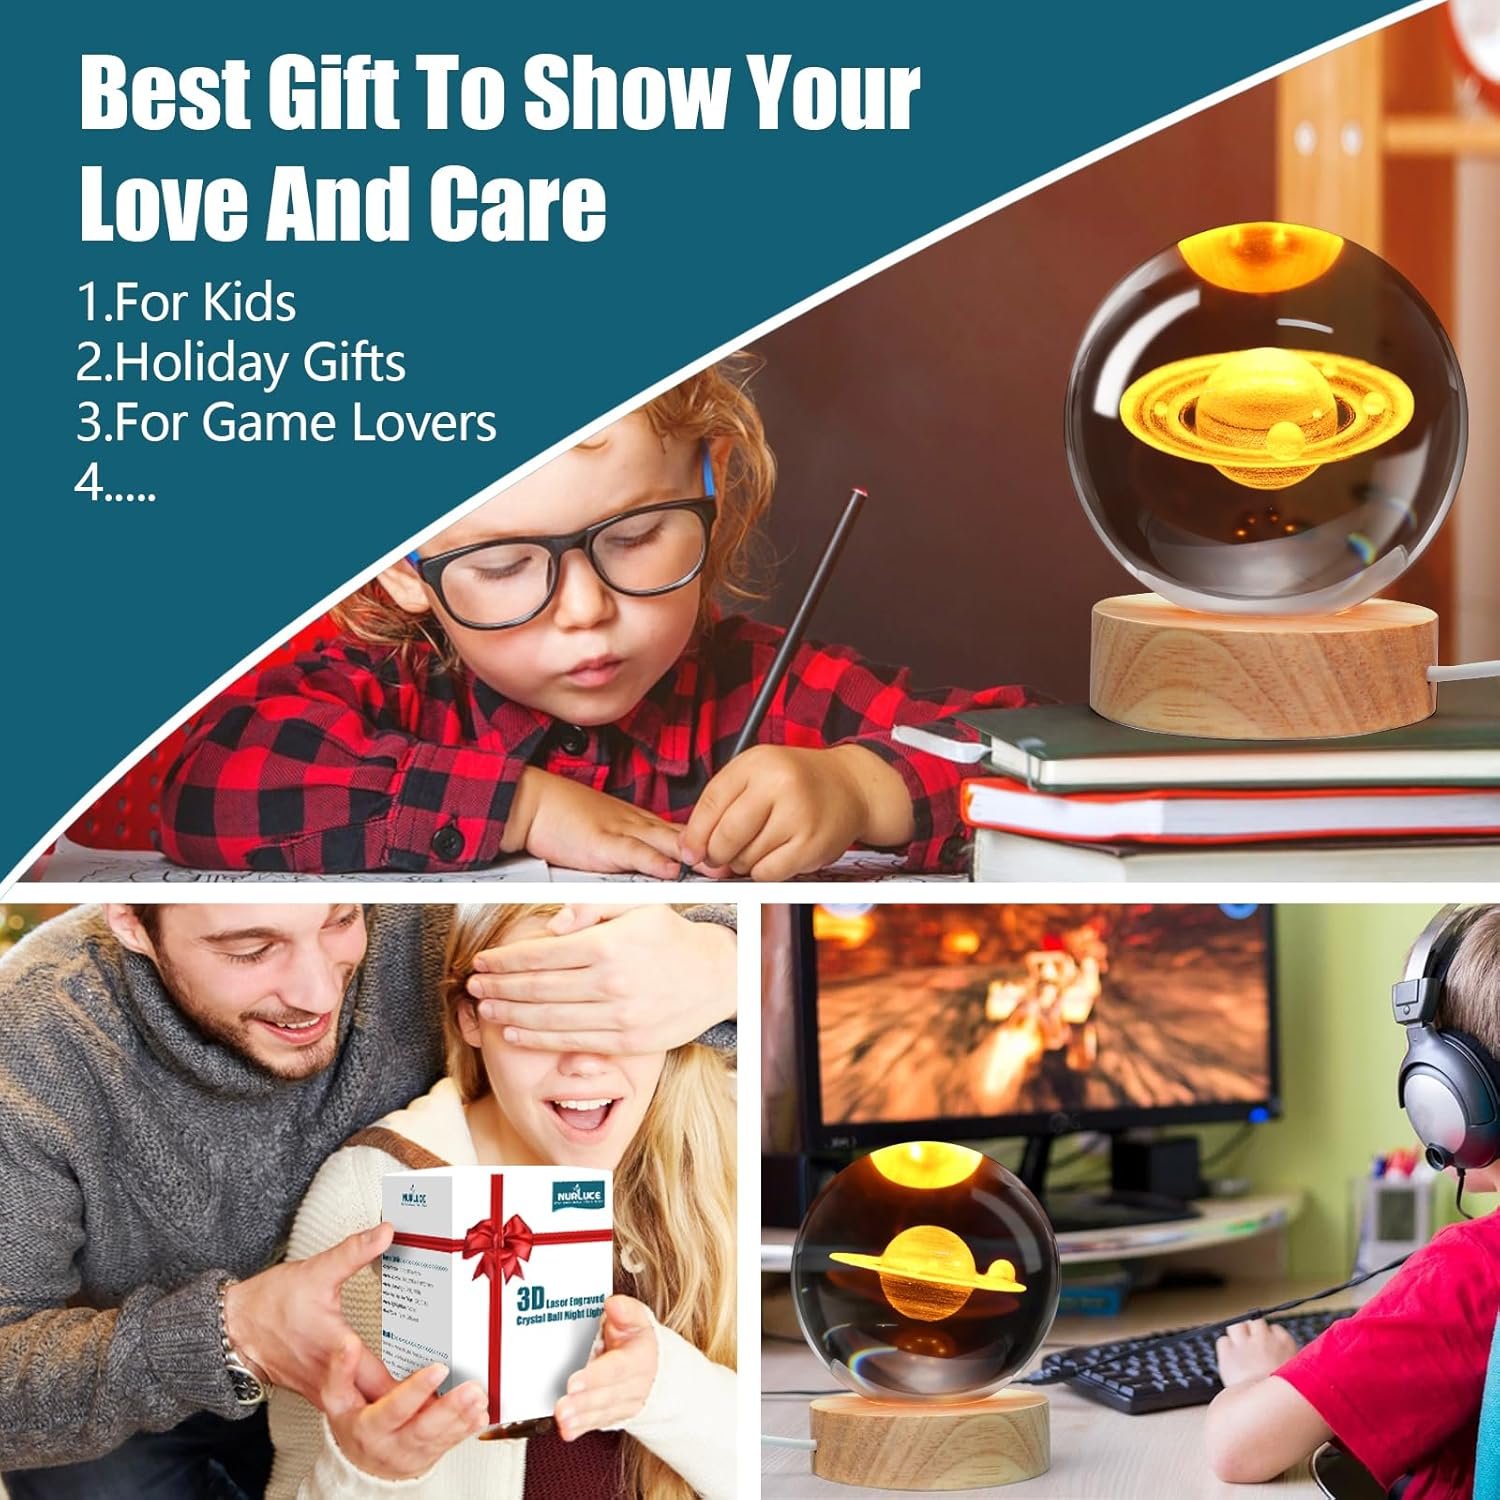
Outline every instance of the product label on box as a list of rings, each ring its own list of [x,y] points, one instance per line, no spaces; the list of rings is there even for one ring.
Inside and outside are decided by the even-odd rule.
[[[436,1361],[450,1366],[445,1390],[474,1378],[489,1391],[491,1424],[507,1425],[550,1415],[571,1374],[586,1364],[612,1284],[611,1176],[607,1173],[580,1174],[576,1167],[448,1168],[385,1177],[383,1210],[398,1232],[382,1263],[382,1358],[397,1379]]]
[[[451,1325],[452,1286],[447,1257],[414,1254],[406,1256],[387,1255],[382,1261],[382,1360],[398,1381],[426,1366],[448,1360],[448,1350],[427,1340],[431,1330]]]
[[[553,1183],[552,1205],[554,1212],[568,1208],[603,1209],[605,1205],[605,1183],[601,1180],[588,1181],[566,1181]]]

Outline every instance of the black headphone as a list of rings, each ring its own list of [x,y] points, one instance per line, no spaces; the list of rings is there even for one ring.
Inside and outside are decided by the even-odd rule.
[[[1407,1047],[1399,1074],[1398,1098],[1425,1149],[1427,1162],[1437,1170],[1453,1165],[1460,1173],[1488,1166],[1500,1158],[1500,1063],[1472,1035],[1452,1029],[1440,1029],[1435,1025],[1449,967],[1461,941],[1486,908],[1461,908],[1452,905],[1444,907],[1426,926],[1412,947],[1403,979],[1392,987],[1392,1004],[1395,1020],[1406,1029]]]

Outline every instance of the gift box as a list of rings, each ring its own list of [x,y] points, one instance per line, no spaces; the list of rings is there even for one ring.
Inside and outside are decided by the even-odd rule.
[[[550,1416],[571,1374],[587,1362],[613,1282],[612,1173],[588,1167],[527,1167],[451,1167],[391,1174],[383,1178],[383,1214],[397,1232],[381,1263],[382,1359],[397,1380],[436,1361],[450,1368],[444,1391],[473,1378],[487,1388],[491,1426],[504,1426]]]

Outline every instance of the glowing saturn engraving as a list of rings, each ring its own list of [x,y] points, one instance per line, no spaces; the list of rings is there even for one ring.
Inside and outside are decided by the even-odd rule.
[[[1120,419],[1137,439],[1169,455],[1211,465],[1234,482],[1255,489],[1281,489],[1300,482],[1320,467],[1378,447],[1402,431],[1413,417],[1414,399],[1410,388],[1396,375],[1368,362],[1324,352],[1264,347],[1225,353],[1199,355],[1159,366],[1133,382],[1121,396]]]
[[[975,1290],[1015,1293],[1025,1290],[1011,1261],[996,1258],[985,1272],[978,1271],[971,1250],[959,1235],[938,1226],[918,1224],[895,1235],[880,1256],[830,1251],[831,1260],[877,1272],[883,1294],[897,1311],[921,1321],[939,1321],[961,1310]]]

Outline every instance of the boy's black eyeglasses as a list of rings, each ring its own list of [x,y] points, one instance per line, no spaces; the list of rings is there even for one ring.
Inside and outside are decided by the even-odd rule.
[[[425,559],[412,552],[407,558],[455,621],[470,629],[493,630],[523,625],[545,610],[556,594],[563,556],[576,549],[583,552],[602,581],[616,592],[636,598],[665,594],[687,585],[702,572],[717,511],[710,462],[704,457],[706,494],[703,498],[674,500],[638,507],[567,535],[510,538],[472,544]]]

